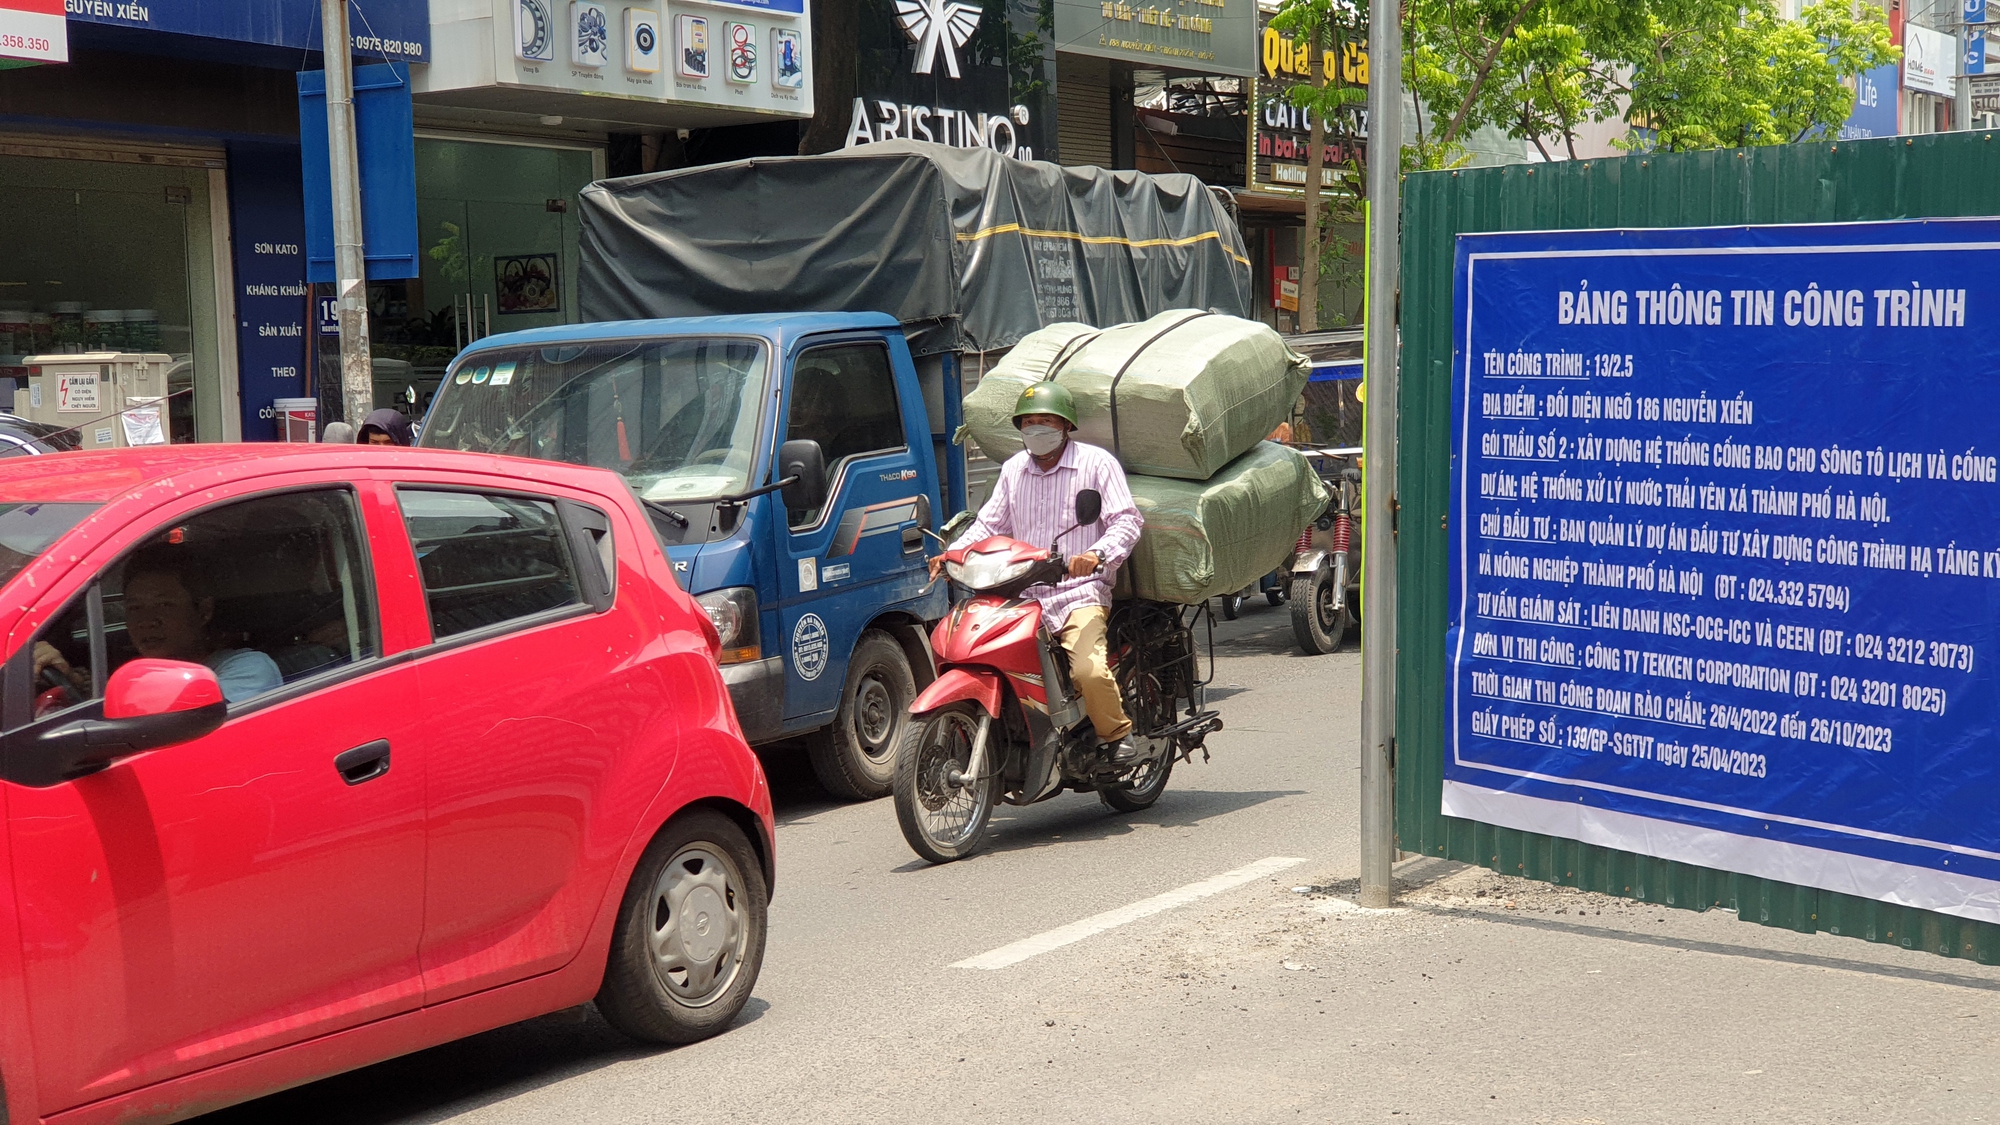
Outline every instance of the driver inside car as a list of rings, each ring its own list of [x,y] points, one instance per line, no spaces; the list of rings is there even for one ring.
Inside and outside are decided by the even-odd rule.
[[[157,544],[140,549],[124,566],[123,598],[126,632],[140,656],[200,663],[215,671],[226,703],[234,704],[282,686],[283,677],[274,659],[255,649],[225,647],[213,638],[210,627],[216,602],[201,583],[199,561],[172,544]],[[79,700],[91,696],[89,676],[71,665],[53,644],[39,640],[33,648],[35,682],[45,684],[44,673],[51,669],[74,687]]]
[[[1131,764],[1138,752],[1130,737],[1133,727],[1109,664],[1106,634],[1115,571],[1136,546],[1145,521],[1133,500],[1121,465],[1109,451],[1071,439],[1078,413],[1069,389],[1048,380],[1030,385],[1018,399],[1013,418],[1026,447],[1005,461],[994,489],[972,526],[950,546],[954,550],[996,535],[1061,549],[1058,537],[1074,534],[1089,546],[1068,556],[1069,578],[1054,587],[1039,586],[1022,593],[1041,602],[1045,623],[1069,655],[1072,679],[1100,741],[1110,747],[1113,765]],[[1103,499],[1098,522],[1073,529],[1075,497],[1085,489],[1096,489]],[[932,578],[943,568],[941,555],[931,559]]]

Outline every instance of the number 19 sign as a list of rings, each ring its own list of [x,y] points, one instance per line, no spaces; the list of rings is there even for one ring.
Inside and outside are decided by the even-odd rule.
[[[1457,251],[1445,813],[1675,860],[2000,923],[2000,426],[2000,382],[2000,221],[1966,221],[1468,235]]]
[[[46,62],[68,62],[64,0],[0,0],[0,57],[20,58]]]

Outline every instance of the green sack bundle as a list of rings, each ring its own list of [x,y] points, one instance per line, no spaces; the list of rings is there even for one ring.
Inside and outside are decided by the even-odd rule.
[[[1309,378],[1310,362],[1290,350],[1274,329],[1253,320],[1177,309],[1142,322],[1101,330],[1074,323],[1053,324],[1024,338],[965,398],[965,425],[989,460],[1002,461],[1022,447],[1010,415],[1023,388],[1051,374],[1076,397],[1079,411],[1078,439],[1113,451],[1130,474],[1205,481],[1285,421]]]
[[[1197,604],[1210,597],[1243,589],[1284,562],[1304,527],[1322,513],[1330,497],[1308,459],[1298,451],[1270,442],[1261,442],[1204,482],[1134,475],[1127,481],[1146,523],[1138,545],[1118,576],[1118,592],[1167,603]]]

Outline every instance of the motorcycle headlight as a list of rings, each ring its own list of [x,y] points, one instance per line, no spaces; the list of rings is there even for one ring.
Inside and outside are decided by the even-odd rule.
[[[717,631],[720,641],[719,663],[724,665],[755,660],[761,655],[758,621],[758,607],[754,588],[736,587],[713,591],[697,596],[695,600],[708,616]]]
[[[947,571],[953,580],[971,589],[989,589],[1017,579],[1026,573],[1034,565],[1033,561],[1012,561],[1005,552],[970,553],[962,563],[947,563]]]

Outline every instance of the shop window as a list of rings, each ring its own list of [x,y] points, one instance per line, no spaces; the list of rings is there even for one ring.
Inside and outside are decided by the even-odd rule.
[[[211,225],[208,170],[202,167],[0,154],[0,191],[13,215],[34,217],[11,229],[7,254],[0,257],[0,409],[71,427],[97,417],[86,412],[57,415],[56,404],[30,401],[24,358],[40,354],[108,351],[167,354],[167,426],[173,441],[221,440],[223,433],[217,339],[234,324],[217,318],[214,266],[216,234]]]
[[[450,361],[468,343],[491,333],[570,323],[576,321],[576,276],[581,262],[575,198],[597,175],[595,154],[589,149],[419,137],[416,143],[417,217],[422,248],[419,277],[369,284],[370,332],[374,355],[374,402],[422,418]],[[339,360],[337,338],[319,340],[322,387],[339,388]],[[331,285],[317,290],[330,296]]]

